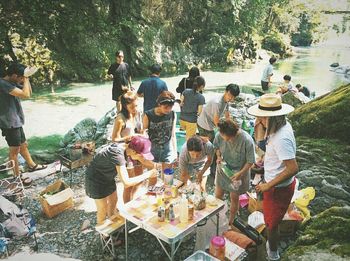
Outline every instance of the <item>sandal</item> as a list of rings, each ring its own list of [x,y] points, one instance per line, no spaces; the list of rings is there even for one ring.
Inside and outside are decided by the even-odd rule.
[[[45,169],[47,168],[47,165],[35,164],[37,165],[33,165],[35,166],[29,168],[28,171],[31,172],[32,172]]]
[[[32,179],[28,177],[26,178],[22,176],[21,175],[21,180],[24,187],[27,187],[31,185],[33,181]]]

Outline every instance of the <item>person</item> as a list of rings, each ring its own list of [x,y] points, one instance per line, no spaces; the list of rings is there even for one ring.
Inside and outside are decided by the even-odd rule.
[[[144,98],[143,106],[143,110],[144,112],[152,109],[156,107],[157,103],[156,101],[161,92],[166,91],[168,90],[167,86],[165,82],[159,78],[162,69],[160,65],[158,64],[153,64],[150,69],[151,73],[150,77],[147,79],[141,82],[141,84],[137,92],[138,96]]]
[[[117,110],[120,111],[121,109],[121,104],[120,100],[122,95],[126,92],[130,90],[131,90],[131,78],[130,69],[128,64],[124,62],[124,55],[123,51],[120,50],[115,53],[115,63],[111,64],[108,70],[108,74],[112,76],[113,78],[112,99],[112,100],[116,101]]]
[[[310,93],[309,89],[305,86],[300,85],[302,84],[298,84],[295,86],[298,90],[298,91],[303,93],[306,97],[310,98]]]
[[[15,164],[14,169],[14,173],[16,176],[20,175],[18,160],[18,153],[26,160],[30,172],[44,169],[48,166],[35,163],[32,158],[28,149],[28,146],[23,128],[24,122],[24,115],[20,99],[25,99],[30,97],[32,93],[31,83],[30,85],[29,77],[37,71],[34,67],[30,68],[18,63],[13,63],[8,67],[5,78],[0,79],[0,128],[2,132],[2,136],[4,136],[9,147],[9,160],[13,160]],[[23,184],[27,186],[31,184],[32,180],[29,178],[22,178]]]
[[[188,180],[195,178],[197,183],[199,183],[202,191],[206,191],[206,186],[207,178],[210,173],[209,166],[210,168],[213,158],[214,152],[214,148],[211,142],[204,139],[197,135],[194,135],[186,141],[181,150],[179,158],[179,162],[180,176],[182,182],[186,184]]]
[[[193,66],[189,71],[189,75],[186,79],[186,77],[182,78],[182,79],[179,83],[177,89],[176,87],[176,92],[182,94],[184,90],[188,89],[192,89],[193,87],[193,83],[196,77],[199,76],[200,76],[200,72],[198,68],[199,67]]]
[[[148,135],[152,145],[151,151],[154,157],[154,161],[157,162],[163,163],[162,166],[164,168],[175,161],[177,157],[177,148],[175,131],[176,121],[176,114],[172,109],[175,102],[175,96],[171,92],[167,91],[163,91],[158,97],[156,101],[157,105],[154,109],[149,110],[145,112],[143,119],[143,126],[144,130],[148,130]]]
[[[193,83],[193,88],[184,90],[181,96],[181,100],[180,107],[181,105],[180,121],[180,125],[182,129],[186,131],[186,141],[191,137],[196,134],[197,128],[197,119],[201,112],[202,108],[205,103],[205,98],[200,92],[204,89],[205,85],[205,81],[203,77],[197,76]]]
[[[245,131],[239,128],[237,124],[231,119],[221,119],[218,125],[219,129],[219,133],[216,134],[214,141],[214,147],[217,158],[217,165],[215,183],[215,196],[222,200],[225,192],[229,193],[231,202],[230,209],[229,223],[231,225],[239,208],[239,195],[248,191],[250,183],[250,167],[254,164],[255,160],[254,142],[251,136]],[[223,167],[224,162],[232,175],[228,175],[224,172]]]
[[[267,92],[268,90],[271,85],[272,80],[271,79],[273,75],[273,64],[277,61],[276,57],[271,57],[269,60],[269,64],[264,68],[261,79],[261,85],[264,92]]]
[[[279,234],[278,227],[286,212],[293,196],[295,184],[295,176],[298,171],[298,165],[296,159],[296,142],[291,124],[286,121],[286,115],[295,109],[287,104],[283,104],[280,96],[275,94],[265,94],[260,99],[259,103],[248,108],[248,113],[259,118],[266,129],[266,135],[267,139],[266,150],[264,160],[264,175],[266,183],[263,183],[256,186],[257,193],[263,193],[263,210],[264,218],[267,228],[267,237],[268,241],[266,246],[269,260],[279,260],[280,257],[278,251]]]
[[[142,120],[141,113],[137,109],[138,105],[137,100],[137,95],[133,92],[130,91],[122,95],[121,100],[122,109],[117,115],[115,119],[111,140],[114,142],[126,142],[130,141],[133,136],[138,133],[141,133],[142,127]]]
[[[229,84],[226,88],[223,95],[209,101],[203,108],[201,113],[198,118],[197,122],[197,126],[198,130],[200,136],[208,137],[212,143],[215,137],[214,130],[216,128],[220,118],[224,115],[227,119],[230,118],[229,109],[229,102],[233,102],[240,92],[239,86],[235,84]]]
[[[288,92],[292,92],[293,94],[297,94],[298,92],[298,90],[291,81],[291,76],[289,75],[284,75],[283,79],[284,81],[284,83],[278,88],[276,93],[282,95]]]
[[[125,143],[113,143],[102,146],[97,152],[85,173],[85,190],[87,195],[91,198],[95,200],[97,211],[97,225],[103,224],[106,219],[116,214],[117,198],[116,184],[115,179],[117,175],[125,187],[133,186],[151,177],[155,177],[157,174],[156,166],[153,161],[152,163],[153,157],[150,151],[150,141],[143,137],[139,136],[135,136],[131,140],[129,144]],[[131,159],[141,162],[141,164],[150,170],[141,175],[130,178],[127,170],[126,163],[129,156]]]

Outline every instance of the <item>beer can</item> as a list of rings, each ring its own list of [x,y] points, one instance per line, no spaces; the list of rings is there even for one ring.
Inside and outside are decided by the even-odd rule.
[[[176,198],[178,195],[178,189],[176,185],[172,185],[171,190],[171,192],[172,198]]]
[[[158,209],[158,221],[160,222],[164,222],[165,220],[165,210],[161,205]]]
[[[189,204],[188,207],[188,220],[193,220],[194,216],[194,205],[193,204]]]

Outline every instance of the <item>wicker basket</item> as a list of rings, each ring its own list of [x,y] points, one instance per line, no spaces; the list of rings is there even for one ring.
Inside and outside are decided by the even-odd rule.
[[[64,183],[63,181],[59,180],[54,183],[41,192],[39,198],[44,213],[47,217],[52,218],[54,217],[65,210],[73,207],[74,206],[72,197],[70,197],[62,202],[58,204],[52,205],[49,204],[46,198],[43,197],[43,195],[49,192],[51,192],[59,190],[61,188],[65,188],[60,193],[68,189],[70,190],[69,186]]]

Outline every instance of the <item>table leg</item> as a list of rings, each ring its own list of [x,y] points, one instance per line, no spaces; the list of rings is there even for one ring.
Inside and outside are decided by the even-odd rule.
[[[128,259],[128,230],[127,223],[127,219],[125,219],[125,260],[127,261]]]
[[[174,261],[175,259],[175,243],[171,243],[171,252],[170,253],[171,261]]]
[[[216,229],[216,235],[219,235],[219,213],[216,214],[217,218]]]

